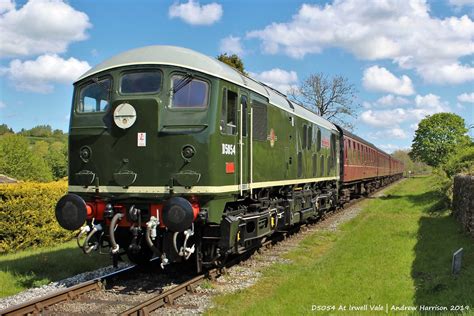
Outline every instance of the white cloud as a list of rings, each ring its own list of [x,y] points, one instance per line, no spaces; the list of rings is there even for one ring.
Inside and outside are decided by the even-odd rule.
[[[266,84],[283,93],[287,93],[291,89],[296,88],[297,83],[298,79],[297,73],[294,71],[287,71],[277,68],[275,68],[270,70],[259,73],[254,73],[250,72],[249,75],[254,78]]]
[[[362,107],[365,109],[371,109],[372,107],[372,103],[365,101],[362,103]]]
[[[388,139],[386,138],[395,139],[407,139],[408,135],[402,128],[398,127],[378,131],[369,135],[371,137],[374,139]]]
[[[418,122],[426,116],[441,112],[446,112],[450,111],[449,105],[445,102],[441,100],[439,96],[430,93],[424,96],[418,95],[415,97],[413,106],[406,108],[398,108],[387,110],[375,110],[371,109],[363,112],[360,117],[363,122],[369,125],[377,127],[397,127],[402,123],[409,121]]]
[[[419,121],[424,118],[428,115],[432,115],[436,113],[445,112],[451,111],[447,103],[442,101],[439,96],[430,93],[424,96],[418,95],[415,98],[415,108],[410,110],[412,116]]]
[[[369,125],[376,127],[398,127],[400,123],[402,123],[408,119],[409,115],[408,111],[401,108],[397,108],[392,110],[380,110],[382,111],[371,110],[363,111],[360,117],[363,122]]]
[[[193,25],[210,25],[216,22],[221,19],[223,13],[222,6],[217,3],[212,3],[204,5],[200,5],[198,1],[190,0],[186,3],[179,4],[175,3],[169,7],[169,18],[180,18],[187,23]]]
[[[383,150],[389,153],[392,153],[397,150],[408,149],[398,145],[392,144],[388,143],[390,144],[383,144],[376,146]]]
[[[0,109],[6,108],[6,106],[7,106],[4,102],[0,101]]]
[[[372,66],[372,67],[365,69],[363,76],[363,84],[366,89],[374,91],[387,92],[405,96],[414,94],[414,90],[411,79],[408,76],[404,75],[400,78],[398,78],[385,68],[377,66]]]
[[[457,96],[457,100],[460,102],[470,103],[474,103],[474,92],[470,93],[464,93],[460,95]]]
[[[39,56],[36,60],[22,61],[16,59],[10,62],[9,67],[3,69],[3,72],[18,90],[46,93],[52,92],[54,88],[53,83],[71,83],[91,67],[87,62],[78,60],[72,57],[66,60],[54,54]]]
[[[49,53],[61,53],[66,51],[68,45],[72,42],[83,40],[87,38],[86,30],[91,27],[88,16],[84,13],[76,10],[69,5],[59,0],[31,0],[19,9],[10,9],[5,13],[0,15],[0,56],[6,57],[31,55]]]
[[[0,14],[4,13],[5,12],[13,10],[15,8],[15,4],[10,0],[0,0]]]
[[[404,130],[400,128],[396,127],[398,128],[393,128],[389,130],[388,135],[389,137],[401,139],[405,139],[408,137]]]
[[[345,1],[335,0],[331,3],[323,5],[303,4],[290,21],[282,23],[272,23],[261,29],[248,32],[246,37],[261,39],[264,52],[273,54],[281,52],[296,58],[301,58],[310,53],[319,53],[327,48],[334,47],[345,49],[361,60],[377,60],[386,59],[391,60],[403,68],[413,69],[428,82],[455,84],[474,79],[472,72],[474,67],[468,64],[464,65],[460,63],[460,58],[474,54],[474,23],[469,16],[437,18],[430,15],[430,8],[425,0],[413,0],[401,1],[391,0],[379,1],[349,0]]]
[[[469,6],[474,6],[474,0],[448,0],[449,4],[456,7]]]
[[[222,39],[220,42],[220,47],[219,49],[221,53],[236,54],[240,56],[244,54],[244,50],[241,43],[241,38],[239,37],[234,37],[232,35]]]
[[[382,97],[375,101],[375,105],[381,106],[384,107],[396,106],[409,104],[410,102],[409,100],[403,97],[397,96],[395,96],[391,94]]]
[[[425,65],[418,67],[418,71],[426,81],[434,83],[443,84],[458,84],[469,81],[474,80],[474,67],[458,64],[460,63],[451,63],[453,64]]]

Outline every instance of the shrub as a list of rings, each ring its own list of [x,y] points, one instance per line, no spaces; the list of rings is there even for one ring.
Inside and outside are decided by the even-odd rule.
[[[436,168],[434,173],[437,179],[435,185],[441,194],[442,193],[445,197],[445,201],[448,207],[453,199],[453,182],[455,174],[464,173],[469,173],[474,174],[474,143],[470,142],[464,146],[459,146],[446,158],[446,162]]]
[[[52,180],[52,174],[50,169],[46,162],[39,156],[34,154],[29,148],[28,140],[22,136],[10,134],[0,137],[0,173],[7,175],[20,180],[29,180],[47,182]]]
[[[459,173],[474,173],[474,143],[470,146],[464,147],[458,149],[455,154],[451,155],[447,161],[443,166],[443,169],[450,178]]]
[[[60,227],[55,218],[54,210],[56,203],[62,195],[66,194],[67,188],[67,182],[62,181],[47,183],[35,183],[29,182],[13,184],[6,184],[0,185],[0,231],[0,253],[4,253],[39,246],[50,246],[73,238],[74,233],[66,230]]]

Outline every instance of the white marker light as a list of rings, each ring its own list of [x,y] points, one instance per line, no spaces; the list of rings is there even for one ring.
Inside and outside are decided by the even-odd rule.
[[[136,119],[136,112],[133,106],[127,103],[123,103],[119,105],[118,105],[114,111],[114,116],[113,114],[115,124],[121,129],[125,129],[129,128],[135,123]]]

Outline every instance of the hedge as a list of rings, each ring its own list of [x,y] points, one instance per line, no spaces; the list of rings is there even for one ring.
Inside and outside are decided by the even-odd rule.
[[[67,181],[57,181],[59,182],[41,183],[28,182],[11,184],[0,184],[0,254],[40,246],[50,246],[74,238],[74,232],[70,232],[60,227],[55,218],[54,209],[59,198],[67,192]]]

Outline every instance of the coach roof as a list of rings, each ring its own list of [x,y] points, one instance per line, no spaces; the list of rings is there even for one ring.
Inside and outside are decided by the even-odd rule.
[[[91,69],[81,76],[76,82],[104,71],[119,67],[134,65],[148,65],[153,64],[177,66],[194,70],[214,76],[245,87],[257,93],[267,97],[270,103],[291,113],[309,120],[328,129],[337,130],[333,124],[310,111],[295,103],[288,101],[286,96],[260,82],[259,82],[244,75],[235,69],[213,58],[189,49],[171,46],[148,46],[127,51],[110,58]]]

